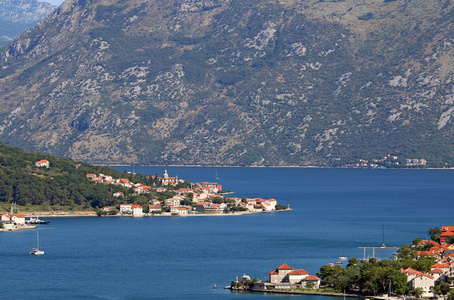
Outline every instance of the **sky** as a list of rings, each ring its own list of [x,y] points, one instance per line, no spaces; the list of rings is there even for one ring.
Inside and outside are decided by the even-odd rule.
[[[59,5],[65,1],[63,0],[38,0],[41,2],[46,2],[50,3],[54,5]]]

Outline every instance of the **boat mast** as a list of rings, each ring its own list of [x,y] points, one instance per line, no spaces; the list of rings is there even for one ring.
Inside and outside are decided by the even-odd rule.
[[[37,228],[37,248],[39,251],[39,231]]]

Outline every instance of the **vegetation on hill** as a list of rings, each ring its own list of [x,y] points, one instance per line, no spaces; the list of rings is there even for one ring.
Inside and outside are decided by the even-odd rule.
[[[135,196],[127,189],[121,186],[114,185],[94,184],[87,178],[86,173],[104,174],[118,178],[127,178],[132,182],[140,182],[146,184],[153,184],[153,178],[139,174],[123,173],[107,167],[95,166],[46,154],[41,154],[8,147],[0,143],[0,206],[2,211],[8,211],[11,203],[15,202],[18,206],[22,206],[21,210],[35,209],[48,210],[80,210],[98,208],[105,206],[116,206],[120,203],[140,203],[148,205],[146,197]],[[50,168],[36,167],[35,162],[44,159],[50,161]],[[119,191],[123,192],[126,197],[113,197],[113,193]]]

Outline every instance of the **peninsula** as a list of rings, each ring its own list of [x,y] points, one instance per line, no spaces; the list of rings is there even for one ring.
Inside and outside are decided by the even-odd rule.
[[[2,214],[1,227],[6,223],[25,223],[25,217],[48,216],[189,216],[234,215],[290,210],[286,207],[278,204],[275,199],[236,197],[226,197],[231,193],[223,189],[221,184],[214,182],[201,182],[195,183],[176,177],[170,177],[166,170],[162,176],[137,174],[132,172],[122,172],[106,167],[96,166],[51,155],[36,153],[8,147],[0,143],[0,212],[7,212],[14,203],[20,213],[19,217],[9,216],[19,214]]]

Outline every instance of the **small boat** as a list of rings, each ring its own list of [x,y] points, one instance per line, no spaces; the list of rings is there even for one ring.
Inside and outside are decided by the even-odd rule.
[[[214,289],[217,289],[216,283],[214,286]]]
[[[338,258],[340,259],[338,260],[344,261],[348,259],[346,258],[348,257],[342,256]]]
[[[30,220],[26,221],[27,224],[37,225],[38,224],[49,224],[49,221],[40,220],[38,217],[31,217]]]
[[[28,254],[35,255],[44,255],[44,251],[40,250],[39,249],[39,232],[37,229],[37,248],[33,248],[33,250]]]
[[[337,261],[336,264],[339,265],[344,263],[341,261]]]

